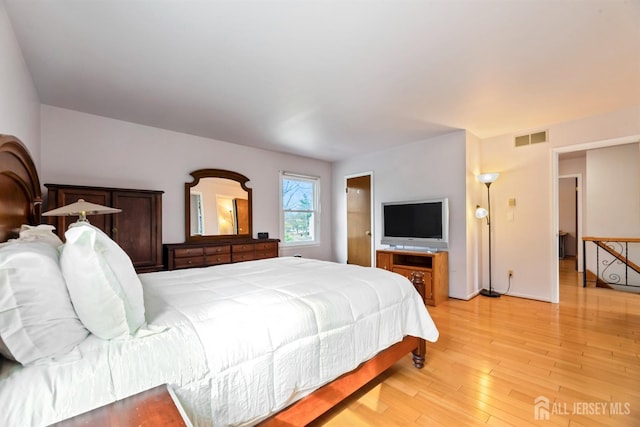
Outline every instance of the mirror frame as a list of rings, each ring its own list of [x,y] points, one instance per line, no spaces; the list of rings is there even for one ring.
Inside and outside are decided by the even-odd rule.
[[[252,219],[252,189],[245,185],[250,180],[245,176],[236,172],[220,169],[200,169],[189,174],[193,177],[193,181],[185,183],[185,241],[190,243],[199,242],[213,242],[223,240],[231,240],[252,238],[253,234]],[[226,179],[238,182],[243,190],[247,192],[248,198],[248,233],[244,234],[208,235],[191,235],[190,219],[191,217],[190,200],[191,188],[195,187],[203,178],[219,178]]]

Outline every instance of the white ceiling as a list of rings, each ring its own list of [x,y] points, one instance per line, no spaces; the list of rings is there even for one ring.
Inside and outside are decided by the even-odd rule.
[[[640,105],[640,0],[425,0],[421,1],[361,0],[262,0],[4,0],[18,39],[42,103],[224,141],[297,154],[331,161],[420,140],[463,128],[481,138],[533,130],[550,124]]]

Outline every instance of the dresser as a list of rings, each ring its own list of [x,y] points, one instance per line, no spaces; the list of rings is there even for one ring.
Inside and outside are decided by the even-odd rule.
[[[162,191],[53,184],[44,184],[48,190],[47,205],[47,210],[64,206],[82,199],[88,202],[121,209],[121,213],[88,216],[90,223],[103,231],[122,248],[129,257],[138,273],[158,271],[164,268],[162,256]],[[69,216],[49,217],[49,223],[56,227],[56,231],[60,238],[64,240],[64,234],[70,224],[76,221],[77,217]]]
[[[223,240],[212,242],[164,244],[164,258],[167,270],[197,267],[202,267],[246,261],[269,258],[278,257],[278,247],[279,239],[246,239]]]

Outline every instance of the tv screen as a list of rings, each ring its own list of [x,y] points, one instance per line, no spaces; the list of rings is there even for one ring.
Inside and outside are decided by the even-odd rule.
[[[445,197],[440,199],[406,202],[396,202],[382,203],[382,221],[383,229],[381,243],[396,246],[415,246],[436,249],[448,249],[448,201]]]

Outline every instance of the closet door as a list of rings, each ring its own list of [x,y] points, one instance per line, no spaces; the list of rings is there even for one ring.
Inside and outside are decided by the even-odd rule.
[[[121,213],[113,215],[112,222],[111,236],[115,242],[119,244],[131,259],[138,272],[156,271],[162,268],[161,213],[161,194],[154,192],[117,191],[115,189],[112,193],[112,206],[121,209]]]

